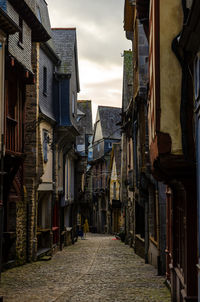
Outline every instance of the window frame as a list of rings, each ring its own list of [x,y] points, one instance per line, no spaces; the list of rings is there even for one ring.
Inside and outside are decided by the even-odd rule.
[[[49,135],[48,130],[44,129],[43,130],[43,159],[44,163],[47,163],[48,161],[48,143]]]
[[[24,43],[23,39],[24,41],[23,36],[23,20],[20,15],[18,21],[19,22],[19,26],[20,30],[18,34],[18,46],[23,49],[23,41]]]
[[[48,88],[47,81],[48,83],[47,79],[48,81],[47,71],[47,67],[45,66],[43,66],[43,95],[47,96]]]

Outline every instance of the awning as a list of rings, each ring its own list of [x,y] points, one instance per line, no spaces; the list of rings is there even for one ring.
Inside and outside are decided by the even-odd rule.
[[[6,33],[7,34],[15,34],[17,32],[21,31],[21,30],[15,22],[9,17],[5,11],[0,8],[0,29]]]

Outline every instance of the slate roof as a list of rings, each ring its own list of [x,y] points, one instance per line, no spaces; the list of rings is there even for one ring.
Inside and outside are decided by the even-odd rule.
[[[83,115],[78,123],[78,129],[82,128],[86,129],[84,131],[85,134],[89,134],[91,135],[93,134],[92,117],[92,105],[90,100],[78,100],[77,103],[77,114],[79,109],[83,114],[84,112],[84,117]]]
[[[44,0],[36,0],[36,8],[35,12],[38,19],[44,27],[48,34],[52,37],[52,34],[50,21],[48,9],[47,4]],[[50,118],[55,121],[55,116],[53,100],[52,92],[47,96],[49,97],[45,97],[40,95],[39,103],[40,109],[42,113]],[[44,43],[39,44],[47,57],[48,56],[53,64],[57,64],[59,63],[59,59],[57,55],[56,55],[54,43],[52,38],[50,40]],[[51,78],[53,77],[53,73],[50,77]],[[41,75],[39,76],[42,76],[42,72]]]
[[[120,126],[115,124],[120,123],[121,119],[121,115],[122,110],[121,108],[105,106],[98,106],[98,108],[100,119],[102,130],[102,134],[104,139],[121,139],[121,135]]]
[[[26,3],[31,9],[34,13],[35,15],[36,11],[36,0],[24,0],[25,3],[26,1]]]
[[[53,39],[55,44],[56,52],[60,59],[61,59],[61,63],[58,69],[58,73],[65,74],[72,74],[73,68],[73,59],[75,59],[76,68],[77,82],[77,89],[78,93],[80,90],[79,83],[78,62],[77,45],[76,32],[76,28],[52,28],[53,35]]]
[[[56,56],[56,52],[54,42],[52,38],[52,34],[50,21],[48,9],[47,4],[44,0],[36,0],[36,4],[37,4],[36,8],[36,12],[35,12],[37,17],[44,27],[48,33],[51,38],[51,39],[46,42],[46,43],[51,49],[55,54]],[[39,11],[38,9],[39,7]]]
[[[0,25],[1,31],[2,29],[5,33],[9,34],[13,34],[19,31],[20,31],[20,29],[16,23],[12,20],[4,10],[0,7]],[[1,2],[0,4],[1,6]]]
[[[42,24],[37,17],[37,9],[36,0],[9,0],[9,1],[17,11],[20,15],[26,22],[31,29],[32,31],[32,41],[35,42],[44,42],[49,41],[50,37],[48,33]],[[2,7],[2,0],[1,0],[0,3]],[[43,0],[41,0],[41,1],[47,3]],[[3,6],[5,9],[5,4]]]

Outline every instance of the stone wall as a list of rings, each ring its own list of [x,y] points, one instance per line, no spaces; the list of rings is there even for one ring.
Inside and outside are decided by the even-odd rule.
[[[25,134],[25,144],[24,149],[26,157],[24,168],[24,182],[27,192],[27,197],[28,203],[27,207],[28,231],[27,237],[28,241],[28,261],[34,260],[36,258],[37,244],[37,239],[36,235],[37,229],[37,190],[40,180],[40,178],[43,172],[42,167],[42,158],[40,145],[38,144],[39,138],[38,122],[39,112],[38,100],[39,82],[39,44],[34,44],[32,51],[32,64],[35,75],[35,85],[28,85],[26,88],[26,97]]]
[[[17,265],[21,265],[25,263],[26,261],[26,251],[27,243],[26,245],[27,230],[26,226],[27,218],[27,199],[26,190],[24,193],[24,196],[21,196],[21,200],[17,202],[16,209],[16,263]]]

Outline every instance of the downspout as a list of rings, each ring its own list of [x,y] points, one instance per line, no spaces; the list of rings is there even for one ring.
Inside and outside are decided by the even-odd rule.
[[[160,246],[160,210],[159,205],[160,207],[159,202],[159,193],[158,182],[156,182],[156,189],[155,193],[156,203],[156,222],[157,228],[156,226],[157,238],[157,246],[158,252],[157,261],[157,265],[158,275],[161,275],[162,273],[161,263]]]
[[[0,124],[1,122],[0,131],[0,138],[1,148],[0,153],[1,151],[0,158],[0,278],[1,280],[2,264],[2,243],[3,235],[4,215],[3,198],[4,200],[3,183],[4,179],[3,177],[5,172],[4,171],[4,148],[5,150],[4,141],[4,122],[5,110],[4,105],[5,99],[4,95],[5,75],[5,49],[6,37],[1,40],[2,47],[1,48],[2,55],[1,56],[1,71],[2,77],[0,85],[1,87],[0,106],[1,110],[0,115],[1,113],[1,117]]]
[[[197,107],[197,101],[196,99],[196,104],[197,108],[196,109],[196,144],[197,152],[196,156],[197,156],[196,160],[197,164],[197,186],[197,208],[198,226],[198,262],[197,266],[198,272],[198,301],[200,301],[200,189],[199,185],[200,181],[200,141],[198,129],[200,123],[199,108],[199,104]]]
[[[148,264],[149,262],[148,258],[149,244],[149,206],[148,197],[147,200],[145,202],[145,263]]]
[[[54,207],[56,203],[56,184],[55,167],[55,154],[56,150],[55,141],[55,125],[54,125],[52,130],[53,142],[51,145],[52,155],[52,173],[53,189],[52,196],[53,200],[52,201],[52,220],[51,225],[53,229],[53,221],[54,211]],[[60,236],[59,235],[58,241],[60,240]],[[59,245],[59,242],[58,243]]]
[[[4,220],[4,216],[3,195],[3,176],[5,172],[4,171],[4,136],[2,133],[1,137],[1,141],[2,145],[0,157],[0,279],[1,281],[2,263],[2,248],[3,230]]]

